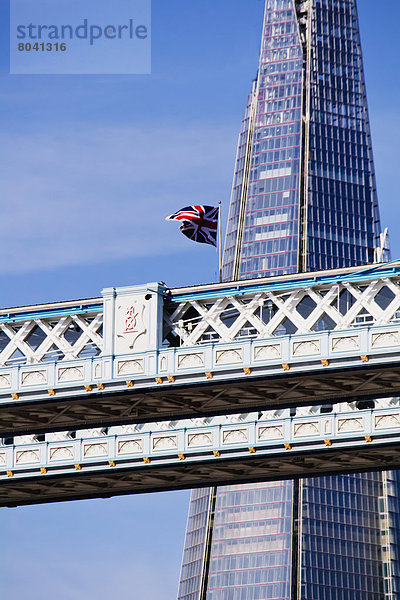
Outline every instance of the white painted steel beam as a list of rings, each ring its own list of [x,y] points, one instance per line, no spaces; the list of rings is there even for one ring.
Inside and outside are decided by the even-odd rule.
[[[398,398],[379,402],[376,408],[358,411],[355,405],[338,404],[337,412],[325,413],[313,407],[298,409],[296,416],[290,416],[290,410],[268,411],[262,414],[244,414],[231,417],[204,418],[144,426],[134,425],[109,429],[107,433],[99,430],[78,431],[74,440],[67,434],[48,434],[45,441],[36,441],[33,436],[15,439],[13,444],[0,446],[0,506],[7,506],[109,496],[116,494],[149,492],[215,484],[286,478],[365,470],[392,469],[400,466],[400,408]]]
[[[169,291],[164,284],[152,284],[104,290],[102,305],[98,299],[0,310],[0,434],[49,431],[64,428],[125,423],[132,418],[143,422],[256,409],[357,398],[400,394],[400,262],[390,264],[222,284],[214,284]]]

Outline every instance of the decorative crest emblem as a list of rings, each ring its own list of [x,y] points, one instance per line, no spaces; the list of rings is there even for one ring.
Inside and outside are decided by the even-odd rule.
[[[134,305],[132,305],[126,308],[125,323],[125,328],[124,333],[134,333],[136,332],[137,324],[138,313]]]

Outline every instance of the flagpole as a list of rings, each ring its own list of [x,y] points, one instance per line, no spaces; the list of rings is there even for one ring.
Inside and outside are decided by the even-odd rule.
[[[219,201],[218,206],[219,206],[218,217],[218,236],[219,242],[218,246],[219,272],[219,282],[223,281],[222,280],[222,250],[221,229],[221,201]]]

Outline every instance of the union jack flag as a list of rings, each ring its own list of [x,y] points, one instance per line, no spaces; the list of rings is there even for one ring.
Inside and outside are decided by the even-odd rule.
[[[166,220],[176,220],[181,222],[180,229],[185,236],[194,241],[213,245],[217,246],[217,227],[219,215],[219,207],[201,205],[185,207],[170,216],[166,217]]]

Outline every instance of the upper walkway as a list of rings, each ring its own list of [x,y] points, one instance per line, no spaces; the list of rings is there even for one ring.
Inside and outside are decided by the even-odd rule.
[[[154,283],[141,286],[105,289],[101,298],[0,310],[0,435],[73,429],[89,426],[147,422],[332,402],[347,401],[358,398],[391,396],[400,393],[400,366],[398,360],[400,341],[400,261],[387,264],[239,282],[206,285],[170,290],[163,284]]]

